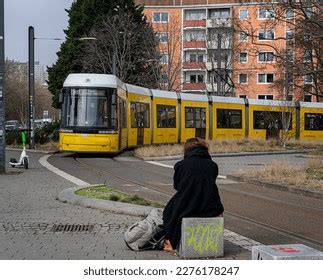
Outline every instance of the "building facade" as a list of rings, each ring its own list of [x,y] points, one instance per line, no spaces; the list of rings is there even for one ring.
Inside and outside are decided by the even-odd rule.
[[[194,93],[260,99],[279,99],[283,97],[288,100],[297,100],[314,101],[312,95],[304,95],[301,91],[285,85],[287,80],[294,79],[287,74],[286,66],[279,57],[295,55],[293,48],[293,30],[295,23],[293,11],[284,11],[286,20],[279,21],[275,20],[277,11],[273,8],[273,4],[266,4],[261,1],[217,0],[168,0],[164,1],[152,0],[139,0],[135,3],[145,5],[145,13],[157,34],[159,44],[165,89]],[[302,80],[298,83],[306,83],[306,77]]]

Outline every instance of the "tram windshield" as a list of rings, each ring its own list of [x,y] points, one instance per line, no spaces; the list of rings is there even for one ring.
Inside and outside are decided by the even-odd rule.
[[[116,89],[66,89],[65,91],[62,109],[62,128],[85,128],[86,130],[97,129],[117,129],[116,98]]]

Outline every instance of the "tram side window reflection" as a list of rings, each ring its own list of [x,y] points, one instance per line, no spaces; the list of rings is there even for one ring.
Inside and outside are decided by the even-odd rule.
[[[157,105],[157,127],[160,128],[176,128],[176,107],[174,106],[161,105]]]
[[[319,114],[305,113],[305,130],[323,130],[323,114]]]
[[[205,128],[206,126],[206,110],[205,108],[193,107],[185,107],[185,127],[188,128]]]
[[[241,129],[242,127],[242,110],[237,110],[221,109],[217,109],[217,128],[230,128]]]
[[[254,111],[253,114],[253,125],[254,129],[283,129],[283,120],[286,121],[290,117],[289,128],[287,129],[291,130],[292,128],[292,117],[288,115],[290,114],[289,113],[281,112],[259,111]],[[284,113],[284,117],[283,119],[283,115]]]
[[[130,106],[131,110],[131,127],[134,128],[149,128],[150,126],[150,115],[149,104],[138,102],[131,102]]]

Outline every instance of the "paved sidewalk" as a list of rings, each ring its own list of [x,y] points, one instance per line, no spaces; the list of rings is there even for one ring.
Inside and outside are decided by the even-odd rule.
[[[160,251],[133,252],[126,247],[123,240],[123,232],[133,223],[138,221],[139,217],[121,214],[116,214],[101,210],[87,208],[60,202],[56,198],[62,190],[75,186],[73,184],[42,167],[38,162],[42,154],[29,154],[31,161],[29,170],[13,169],[8,166],[9,173],[5,175],[0,175],[0,259],[134,259],[178,259],[177,256]],[[250,259],[250,252],[225,240],[225,259]],[[61,225],[76,225],[81,232],[65,232]],[[7,158],[20,156],[18,152],[11,151],[7,153]],[[58,233],[54,230],[63,230]]]

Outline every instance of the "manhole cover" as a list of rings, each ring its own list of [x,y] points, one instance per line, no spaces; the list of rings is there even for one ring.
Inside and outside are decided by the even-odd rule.
[[[72,224],[57,224],[59,225],[54,224],[51,230],[53,232],[63,232],[61,233],[70,232],[92,232],[94,228],[94,227],[93,223],[92,225]]]

